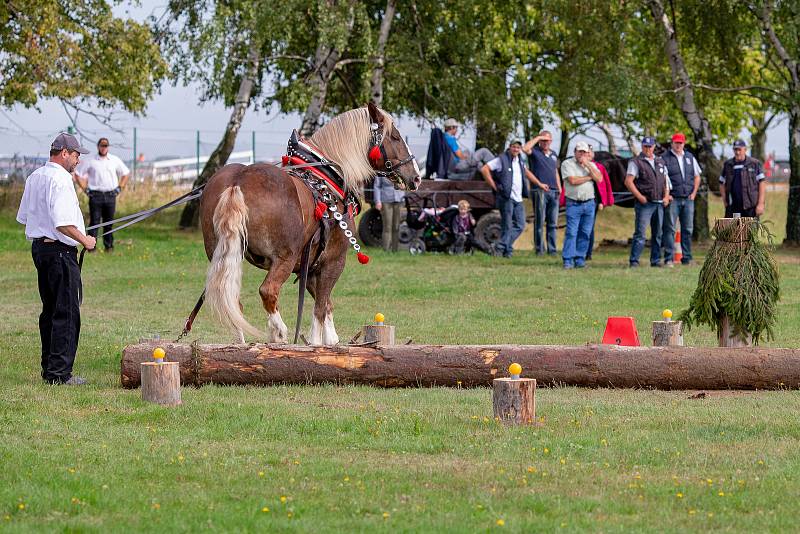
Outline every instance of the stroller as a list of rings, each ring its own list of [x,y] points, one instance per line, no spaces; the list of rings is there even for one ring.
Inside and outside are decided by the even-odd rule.
[[[407,195],[404,200],[406,205],[406,225],[415,233],[409,244],[409,252],[413,255],[422,254],[426,252],[444,252],[455,254],[471,251],[470,244],[458,239],[451,228],[454,217],[458,214],[458,207],[454,205],[448,207],[438,208],[430,198],[425,198],[413,203]]]

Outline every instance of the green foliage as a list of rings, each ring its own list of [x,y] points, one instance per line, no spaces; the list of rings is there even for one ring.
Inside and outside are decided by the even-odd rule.
[[[107,108],[119,105],[132,112],[142,112],[167,72],[150,26],[132,21],[115,18],[107,0],[76,1],[29,0],[19,4],[13,1],[0,3],[0,106],[6,107],[21,104],[27,107],[35,106],[40,98],[59,98],[75,102],[88,100],[101,107]]]
[[[773,338],[777,311],[776,304],[780,297],[779,276],[776,264],[762,238],[767,240],[771,245],[772,237],[765,225],[756,219],[741,219],[725,227],[716,227],[712,232],[715,241],[707,255],[699,276],[698,285],[687,308],[678,317],[690,328],[696,324],[706,324],[716,327],[718,336],[722,333],[722,318],[727,315],[736,335],[751,335],[757,345],[763,336],[767,341]]]

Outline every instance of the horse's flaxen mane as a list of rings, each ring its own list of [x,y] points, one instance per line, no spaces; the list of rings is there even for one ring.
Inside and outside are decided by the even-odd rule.
[[[329,159],[339,164],[344,175],[347,189],[360,195],[360,185],[375,174],[367,158],[371,140],[370,119],[368,109],[363,107],[345,112],[335,117],[311,136],[311,141],[320,148]],[[391,131],[393,122],[391,117],[381,110],[384,117],[383,131],[386,135]]]

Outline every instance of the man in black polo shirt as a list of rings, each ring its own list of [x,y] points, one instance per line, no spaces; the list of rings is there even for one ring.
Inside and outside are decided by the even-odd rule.
[[[547,185],[550,189],[544,190],[536,186],[532,187],[531,193],[535,218],[534,227],[534,246],[537,255],[543,255],[545,251],[545,245],[542,236],[543,226],[546,226],[547,255],[557,255],[556,242],[557,222],[561,184],[558,167],[558,155],[550,149],[552,142],[552,135],[548,130],[543,130],[533,139],[522,148],[529,156],[528,162],[530,170],[540,182]],[[534,146],[531,151],[530,146]]]
[[[731,218],[735,214],[745,217],[759,217],[763,214],[765,207],[766,179],[762,169],[762,162],[746,155],[747,143],[740,139],[734,142],[734,157],[725,161],[722,172],[719,179],[721,195],[725,206],[725,218]]]

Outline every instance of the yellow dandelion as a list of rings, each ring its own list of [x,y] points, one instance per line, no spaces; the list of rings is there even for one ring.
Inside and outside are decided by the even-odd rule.
[[[762,460],[758,460],[758,462],[756,462],[760,465],[763,465],[764,463],[764,461]]]
[[[299,465],[300,463],[300,461],[298,460],[294,460],[294,465]]]
[[[288,513],[287,511],[287,516],[288,518],[292,518],[293,516],[293,512],[289,511]]]
[[[343,480],[346,482],[350,481],[350,480],[349,476],[345,476]]]
[[[563,466],[566,462],[567,461],[563,458],[562,459],[561,457],[560,462]]]
[[[725,496],[725,495],[724,491],[719,491],[718,494],[718,496]]]
[[[79,503],[80,502],[78,498],[76,497],[72,497],[71,500],[72,503],[75,504]]]
[[[159,510],[160,508],[160,504],[158,503],[154,503],[153,502],[152,507],[155,510]]]
[[[712,512],[708,512],[706,516],[710,518],[714,516],[714,513]]]
[[[604,438],[605,439],[601,439],[601,443],[602,445],[607,447],[608,445],[608,443],[606,439]]]
[[[679,492],[676,495],[676,497],[680,499],[681,498],[683,498],[683,493]]]
[[[692,509],[691,508],[688,512],[689,515],[694,515],[696,514],[696,510]]]
[[[527,469],[528,472],[530,473],[534,473],[536,472],[536,468],[532,466],[529,466]]]
[[[280,495],[280,502],[282,503],[286,503],[287,499],[287,497],[282,495],[281,497]]]
[[[384,519],[388,519],[390,516],[389,512],[383,512],[382,516],[383,516]]]
[[[26,506],[24,503],[19,503],[18,505],[18,509],[20,510],[24,510]]]
[[[265,475],[264,471],[259,471],[258,474],[259,477],[263,477]]]
[[[68,468],[68,472],[71,474],[74,474],[76,470],[73,468]]]
[[[711,479],[706,479],[706,481],[708,485],[712,485],[713,484],[713,480]]]
[[[498,525],[496,526],[501,526],[501,527],[505,525],[505,521],[502,519],[497,519],[496,524]]]
[[[543,450],[544,454],[549,454],[549,448],[545,447]]]
[[[12,517],[8,514],[7,514],[5,515],[4,516],[4,520],[9,521],[11,518]]]
[[[270,510],[269,508],[265,506],[260,510],[264,513],[268,513]]]

